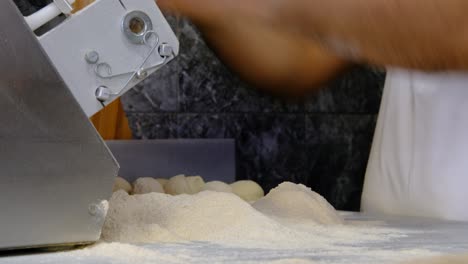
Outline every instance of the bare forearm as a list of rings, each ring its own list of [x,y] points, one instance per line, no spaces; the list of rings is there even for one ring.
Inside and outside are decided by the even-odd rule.
[[[267,19],[271,19],[270,23],[280,22],[282,26],[315,39],[323,45],[342,56],[357,61],[368,62],[383,65],[390,65],[422,69],[425,70],[468,69],[468,1],[463,0],[317,0],[281,0],[275,2],[276,8]]]

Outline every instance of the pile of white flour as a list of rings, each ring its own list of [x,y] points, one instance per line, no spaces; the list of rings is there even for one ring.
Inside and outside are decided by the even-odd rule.
[[[103,229],[102,238],[106,241],[113,241],[139,243],[165,242],[202,241],[218,242],[244,245],[249,244],[258,247],[271,247],[277,245],[292,247],[303,246],[304,241],[312,242],[309,234],[287,227],[281,220],[303,221],[310,225],[317,227],[321,224],[339,224],[343,221],[333,208],[320,196],[304,186],[290,183],[283,183],[263,198],[251,205],[233,194],[207,191],[192,195],[182,195],[174,196],[158,193],[153,193],[142,195],[129,195],[123,191],[115,192],[109,203],[109,211]]]
[[[391,249],[368,249],[365,243],[377,243],[408,235],[408,231],[373,226],[353,225],[345,222],[335,210],[324,198],[302,185],[283,183],[263,198],[251,204],[230,193],[205,191],[194,195],[181,195],[175,196],[159,193],[153,193],[141,195],[129,195],[123,191],[115,192],[109,203],[109,208],[102,234],[103,243],[72,253],[78,259],[92,259],[99,261],[109,258],[113,259],[112,263],[152,263],[157,259],[161,263],[313,263],[312,259],[318,254],[329,259],[324,263],[335,263],[337,259],[378,259],[380,263],[391,263],[435,255],[437,254],[427,250],[407,248],[396,251]],[[140,246],[127,244],[145,243]],[[446,262],[433,262],[437,264]]]

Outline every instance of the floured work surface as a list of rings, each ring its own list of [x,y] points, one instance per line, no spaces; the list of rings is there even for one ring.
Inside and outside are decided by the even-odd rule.
[[[181,263],[398,263],[409,260],[449,253],[461,253],[468,250],[468,223],[453,223],[430,220],[390,217],[382,218],[353,213],[341,213],[345,219],[344,223],[340,223],[317,196],[311,194],[301,187],[291,184],[285,185],[274,195],[266,196],[264,200],[250,205],[232,194],[208,192],[204,192],[191,196],[187,195],[175,196],[156,194],[128,196],[125,192],[115,193],[110,202],[110,208],[103,235],[104,239],[112,242],[102,242],[88,248],[66,252],[9,256],[0,258],[0,263]],[[282,200],[282,194],[289,192],[286,197],[293,197],[298,205],[319,211],[317,217],[301,212],[298,206]],[[135,243],[139,241],[145,241],[150,243]]]

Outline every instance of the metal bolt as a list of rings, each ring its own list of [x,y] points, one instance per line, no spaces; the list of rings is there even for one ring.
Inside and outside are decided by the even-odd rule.
[[[143,70],[139,70],[136,75],[137,78],[139,79],[143,79],[147,77],[148,75],[147,71]]]
[[[87,53],[86,52],[85,59],[89,64],[96,64],[99,60],[99,53],[95,51],[91,51]]]
[[[88,213],[93,216],[95,216],[97,214],[98,210],[98,205],[94,204],[90,204],[88,208]]]
[[[112,93],[109,88],[108,88],[104,86],[101,86],[97,88],[95,94],[96,97],[99,101],[104,102],[109,100],[112,94]]]
[[[173,53],[173,47],[166,43],[164,43],[159,46],[158,51],[161,57],[170,57]]]

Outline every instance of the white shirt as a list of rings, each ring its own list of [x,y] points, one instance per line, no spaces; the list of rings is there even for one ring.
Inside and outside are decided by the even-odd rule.
[[[451,220],[461,220],[468,221],[468,73],[441,73],[433,74],[395,69],[388,70],[386,83],[373,144],[366,174],[362,200],[362,210],[366,212],[430,217]]]

